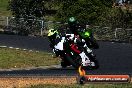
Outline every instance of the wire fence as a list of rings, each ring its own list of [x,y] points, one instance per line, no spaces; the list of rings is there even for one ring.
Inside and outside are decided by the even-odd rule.
[[[0,17],[0,32],[5,33],[11,33],[23,35],[41,36],[43,36],[47,35],[47,33],[48,29],[53,28],[58,29],[56,28],[62,27],[60,26],[67,24],[65,23],[49,21],[45,21],[44,19],[30,19],[26,20],[22,18],[20,18],[16,20],[15,17]],[[94,35],[97,40],[104,40],[113,41],[111,40],[118,41],[126,41],[132,43],[132,28],[127,29],[119,28],[112,29],[111,27],[106,27],[96,26],[92,26],[93,31]]]
[[[116,41],[118,41],[131,42],[132,40],[131,41],[132,36],[132,29],[128,29],[118,28],[112,29],[109,27],[100,27],[102,28],[98,27],[94,27],[96,28],[93,28],[93,31],[95,35],[96,39],[101,40]]]
[[[21,35],[26,34],[33,34],[44,35],[42,33],[44,29],[44,21],[42,20],[30,19],[26,20],[22,18],[17,19],[14,17],[0,17],[1,21],[0,19],[0,23],[1,31],[5,31],[8,32],[6,31],[11,32],[17,34],[23,34]]]

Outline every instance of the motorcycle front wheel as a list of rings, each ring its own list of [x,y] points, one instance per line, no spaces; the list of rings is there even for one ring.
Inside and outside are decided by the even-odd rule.
[[[73,57],[69,54],[66,54],[65,56],[65,60],[66,58],[68,62],[76,69],[78,69],[81,64],[79,60],[78,59]]]

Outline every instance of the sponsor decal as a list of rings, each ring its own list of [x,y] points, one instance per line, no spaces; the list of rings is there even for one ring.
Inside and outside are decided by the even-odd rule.
[[[90,83],[95,82],[96,83],[100,83],[98,82],[102,83],[104,82],[111,83],[127,83],[131,81],[131,79],[129,75],[86,75],[86,72],[82,67],[81,65],[78,69],[79,75],[78,80],[77,78],[77,82],[81,83],[79,84]]]
[[[119,82],[123,83],[126,82],[130,82],[130,76],[128,75],[85,75],[84,78],[85,76],[85,81],[88,82]]]

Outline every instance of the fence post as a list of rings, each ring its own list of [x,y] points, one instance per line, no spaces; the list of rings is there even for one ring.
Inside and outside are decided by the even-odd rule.
[[[41,30],[41,37],[43,35],[43,31],[44,25],[44,21],[42,19],[41,23],[41,27],[42,25]]]
[[[6,17],[6,25],[8,28],[9,24],[9,19],[10,18]]]
[[[115,30],[115,41],[117,38],[117,27]]]
[[[118,41],[119,39],[117,37],[117,31],[123,29],[121,28],[116,28],[115,31],[115,40]]]

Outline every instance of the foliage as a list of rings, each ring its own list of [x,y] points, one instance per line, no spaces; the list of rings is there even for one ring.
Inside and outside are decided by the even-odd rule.
[[[61,2],[61,6],[57,12],[56,16],[56,20],[63,21],[67,21],[68,17],[73,16],[77,18],[81,23],[86,23],[94,25],[105,26],[111,27],[112,29],[117,27],[126,28],[130,28],[132,25],[131,26],[132,18],[132,11],[126,10],[128,9],[116,8],[112,8],[113,0],[75,0],[69,1],[71,0],[67,0],[63,2]]]
[[[36,23],[40,25],[40,24],[37,20],[44,16],[46,12],[45,4],[44,0],[11,0],[9,3],[10,10],[11,10],[13,15],[15,16],[15,20],[17,24],[16,25],[16,26],[20,33],[20,34],[24,35],[23,34],[25,35],[34,33],[34,31],[39,30],[41,29],[39,28],[40,29],[36,29],[35,25]],[[21,18],[23,19],[20,19]]]
[[[104,12],[108,9],[106,8],[111,8],[110,6],[103,4],[105,1],[97,0],[71,0],[73,1],[68,0],[61,3],[62,4],[58,11],[56,15],[57,19],[58,20],[62,21],[66,21],[68,17],[73,16],[77,17],[78,18],[80,22],[85,22],[83,23],[88,22],[89,22],[93,24],[94,23],[100,18],[101,18],[103,12]]]
[[[35,17],[42,17],[45,13],[46,8],[45,8],[43,0],[11,0],[10,3],[10,9],[12,12],[14,16],[15,14],[15,17],[20,18]]]
[[[132,11],[130,11],[126,9],[116,8],[112,8],[113,0],[11,0],[10,5],[10,9],[15,17],[20,18],[20,17],[25,18],[24,22],[25,26],[23,27],[29,27],[27,28],[20,28],[22,27],[18,28],[21,29],[25,31],[27,31],[27,33],[30,33],[34,31],[35,29],[37,30],[39,30],[33,27],[34,23],[36,23],[38,22],[26,20],[30,18],[35,19],[42,18],[44,17],[45,19],[47,15],[53,18],[52,20],[55,21],[67,22],[67,19],[72,16],[76,17],[80,23],[85,23],[93,25],[104,26],[111,27],[106,31],[109,35],[109,32],[113,32],[115,28],[119,27],[123,28],[124,33],[123,36],[125,33],[124,29],[127,28],[131,28],[132,26]],[[17,22],[19,26],[22,23]],[[99,30],[102,31],[102,30],[103,29]],[[17,20],[19,20],[18,18]]]
[[[107,19],[104,21],[104,23],[107,27],[108,26],[115,28],[118,28],[116,27],[121,28],[129,28],[131,24],[132,14],[129,10],[123,10],[120,8],[112,8],[114,9],[110,9],[107,13],[105,18]]]
[[[130,14],[127,10],[126,12],[119,9],[112,8],[113,0],[64,0],[66,1],[62,0],[12,0],[10,3],[10,8],[13,13],[15,16],[16,17],[20,17],[24,18],[31,17],[31,18],[38,17],[42,17],[51,12],[55,12],[52,14],[55,14],[55,19],[56,21],[60,21],[67,22],[67,19],[71,16],[75,16],[80,22],[87,23],[87,22],[91,24],[105,26],[117,26],[129,23],[128,21],[129,18],[130,20]]]

